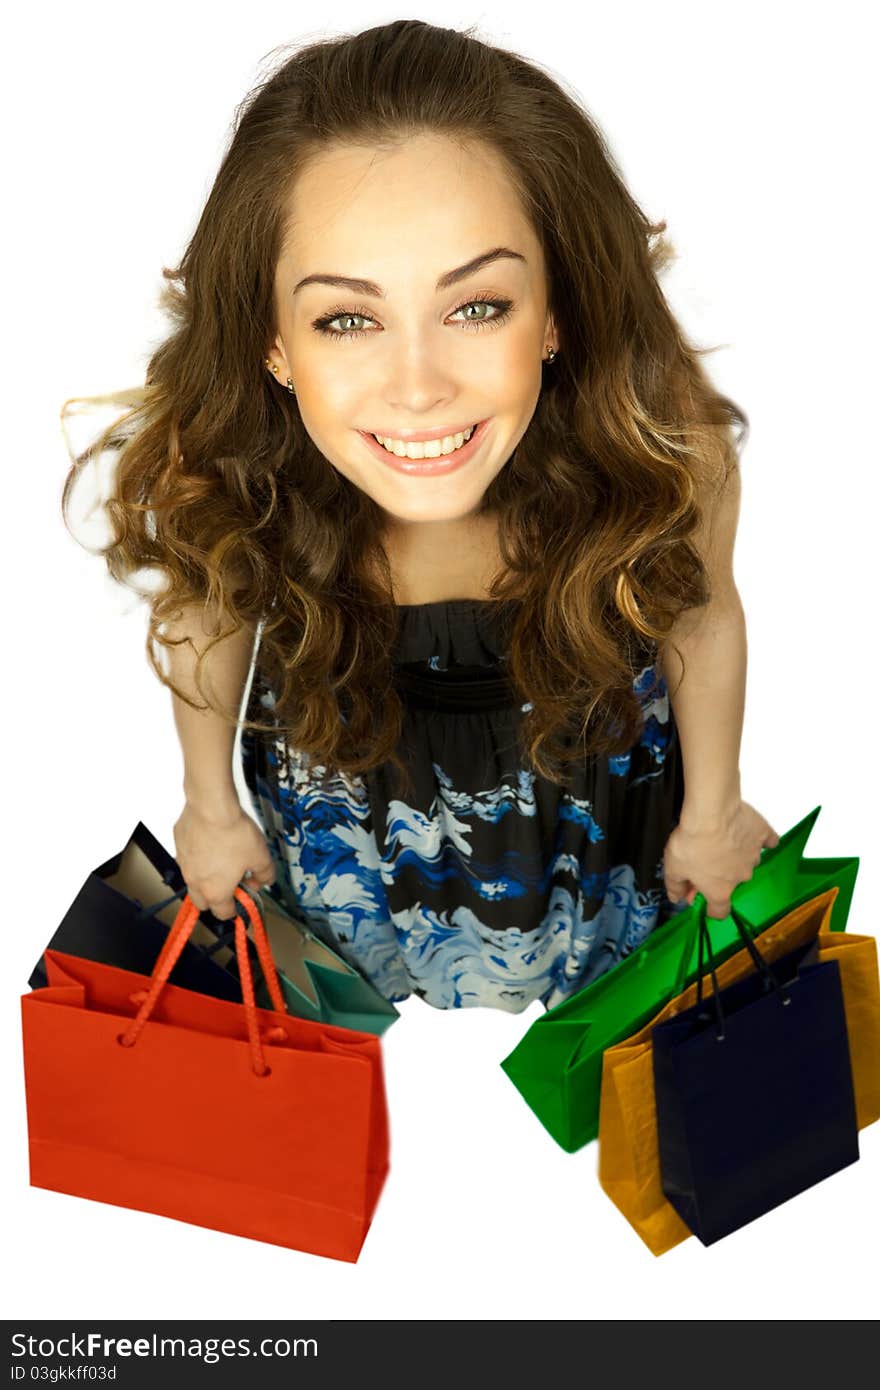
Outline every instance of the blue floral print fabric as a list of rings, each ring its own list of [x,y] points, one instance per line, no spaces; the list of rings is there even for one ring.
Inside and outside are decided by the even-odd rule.
[[[284,738],[242,730],[242,769],[256,818],[266,834],[276,871],[275,891],[288,909],[395,1003],[414,995],[438,1009],[488,1006],[517,1014],[536,1000],[551,1009],[625,957],[676,910],[665,896],[662,861],[664,845],[682,810],[683,778],[677,729],[660,666],[646,664],[633,683],[644,716],[640,738],[624,755],[585,757],[562,787],[532,772],[518,757],[514,724],[529,707],[512,701],[504,675],[503,600],[453,600],[402,607],[395,667],[405,708],[402,749],[416,790],[402,801],[388,765],[359,776],[337,775],[328,778]],[[275,697],[260,673],[258,657],[248,703],[249,718],[270,719]]]

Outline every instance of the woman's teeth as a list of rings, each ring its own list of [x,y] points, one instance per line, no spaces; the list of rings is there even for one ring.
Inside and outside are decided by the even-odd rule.
[[[452,453],[470,438],[476,428],[476,423],[463,432],[430,441],[418,442],[407,442],[377,435],[373,436],[385,449],[399,457],[414,459],[434,458]]]

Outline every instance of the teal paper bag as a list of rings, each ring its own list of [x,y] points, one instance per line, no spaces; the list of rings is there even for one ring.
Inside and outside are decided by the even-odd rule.
[[[633,952],[585,988],[535,1020],[515,1048],[499,1064],[549,1133],[567,1151],[572,1153],[597,1136],[603,1052],[644,1026],[665,1004],[697,978],[698,916],[703,899],[698,893],[693,904],[656,928]],[[763,853],[749,880],[736,887],[731,904],[756,932],[799,905],[835,885],[838,889],[831,918],[831,931],[845,931],[859,862],[858,857],[806,859],[802,853],[822,806],[818,806]],[[736,924],[729,918],[707,919],[714,958],[719,964],[740,949]]]
[[[314,933],[305,921],[295,916],[267,890],[248,891],[260,909],[288,1011],[298,1017],[380,1035],[399,1017],[399,1011],[358,971],[345,961]],[[256,1003],[261,1007],[272,1008],[265,980],[254,983]]]

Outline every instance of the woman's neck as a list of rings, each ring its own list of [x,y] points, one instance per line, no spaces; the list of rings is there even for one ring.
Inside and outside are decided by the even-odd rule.
[[[488,587],[495,574],[502,569],[497,540],[497,522],[493,516],[452,521],[404,524],[396,523],[388,528],[383,536],[383,542],[391,569],[395,603],[420,604],[450,599],[489,598]]]

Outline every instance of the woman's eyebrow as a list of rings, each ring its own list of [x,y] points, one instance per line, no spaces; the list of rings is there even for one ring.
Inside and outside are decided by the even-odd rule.
[[[477,256],[465,264],[440,276],[436,283],[436,291],[441,292],[492,262],[504,258],[515,259],[527,264],[527,258],[519,252],[506,247],[496,247]],[[359,294],[382,298],[386,298],[386,292],[374,282],[364,279],[324,273],[316,273],[307,276],[297,282],[292,292],[294,296],[300,289],[309,284],[321,284],[346,289]]]

